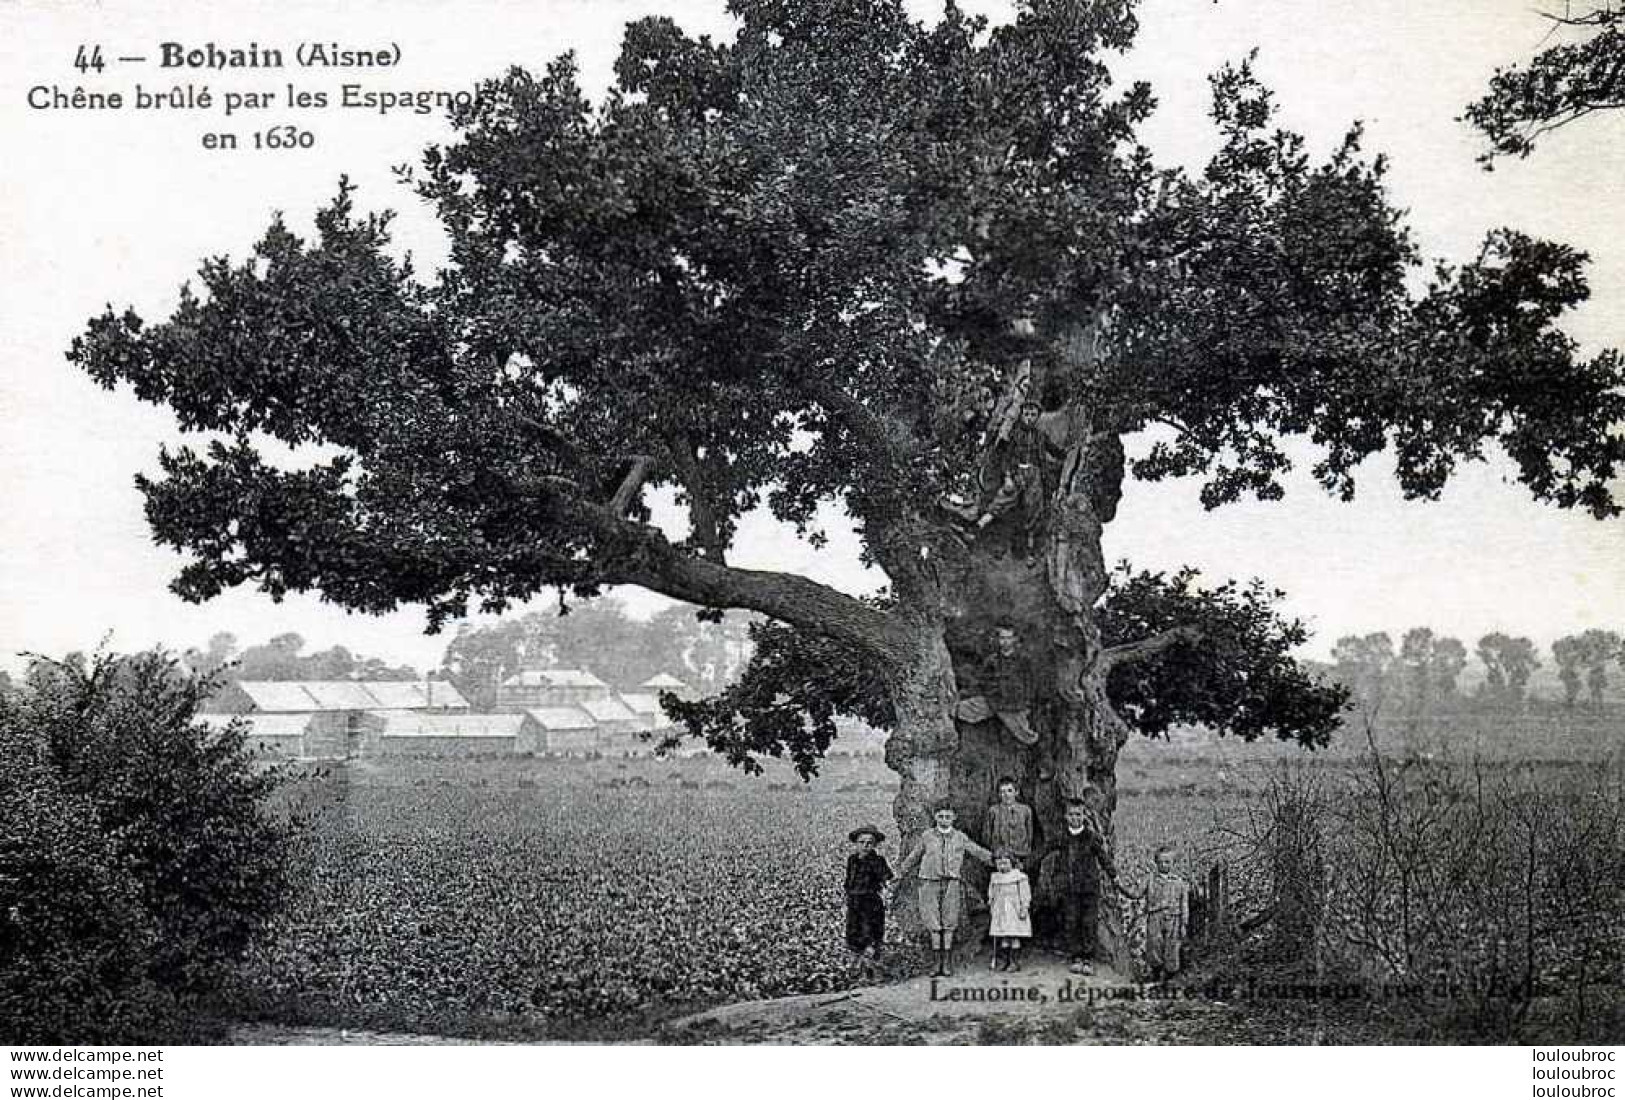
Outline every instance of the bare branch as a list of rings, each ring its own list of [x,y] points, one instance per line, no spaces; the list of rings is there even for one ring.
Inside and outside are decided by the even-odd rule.
[[[655,460],[646,454],[631,457],[631,464],[621,484],[617,489],[609,504],[609,508],[614,515],[624,517],[647,479],[655,468]]]
[[[1188,625],[1174,628],[1137,641],[1104,648],[1099,655],[1096,667],[1099,675],[1106,676],[1116,666],[1150,658],[1181,642],[1195,642],[1203,636],[1201,629],[1195,626]]]

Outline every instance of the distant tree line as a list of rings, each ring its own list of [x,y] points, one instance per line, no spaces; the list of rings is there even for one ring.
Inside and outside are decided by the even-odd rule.
[[[751,653],[753,616],[731,615],[717,622],[707,619],[692,605],[674,604],[645,621],[630,616],[621,601],[604,599],[558,612],[535,612],[486,625],[460,624],[431,678],[450,681],[477,710],[494,708],[500,683],[528,666],[585,668],[615,687],[631,688],[661,673],[672,674],[703,695],[715,694],[734,680]],[[1538,670],[1548,667],[1532,639],[1494,631],[1479,638],[1470,650],[1462,640],[1418,626],[1402,633],[1397,644],[1388,632],[1344,636],[1334,645],[1330,663],[1318,666],[1322,675],[1348,688],[1357,704],[1395,714],[1418,714],[1466,706],[1519,707],[1530,699]],[[358,654],[341,645],[306,653],[304,638],[289,632],[241,650],[234,634],[218,633],[202,648],[187,649],[183,664],[198,673],[216,674],[222,680],[422,680],[417,669]],[[1625,641],[1620,632],[1592,629],[1558,639],[1550,648],[1550,665],[1567,707],[1602,707],[1613,675],[1625,668]],[[1463,675],[1474,658],[1483,671],[1477,682],[1464,687]],[[0,672],[0,692],[10,683]]]
[[[440,674],[454,684],[476,710],[493,708],[502,681],[527,667],[566,667],[586,669],[616,688],[634,687],[663,672],[706,695],[716,692],[733,680],[751,652],[750,624],[756,617],[735,613],[716,621],[701,618],[700,608],[676,603],[644,621],[630,617],[622,603],[611,598],[571,606],[567,612],[535,612],[485,626],[461,625],[445,651]]]
[[[452,682],[476,710],[493,709],[501,682],[526,667],[566,667],[586,669],[613,686],[628,689],[664,672],[706,695],[719,691],[734,679],[752,651],[750,625],[760,617],[736,613],[714,620],[693,605],[673,604],[645,621],[630,616],[620,600],[604,598],[556,612],[534,612],[481,626],[462,622],[447,646],[439,668],[428,673],[428,678]],[[291,631],[243,649],[234,633],[213,634],[206,646],[187,648],[181,662],[196,673],[213,676],[218,682],[321,680],[399,681],[424,679],[417,668],[355,653],[343,645],[307,652],[305,638]]]
[[[341,645],[314,652],[305,652],[306,641],[300,634],[290,632],[277,635],[265,643],[239,650],[236,636],[223,631],[212,636],[205,648],[188,648],[183,655],[184,664],[198,673],[217,674],[223,682],[252,681],[337,680],[401,681],[422,679],[420,673],[410,665],[392,665],[383,660],[354,653]]]
[[[1397,647],[1387,632],[1341,637],[1333,649],[1331,664],[1322,671],[1349,689],[1357,703],[1367,709],[1383,709],[1390,713],[1415,714],[1473,704],[1502,708],[1522,706],[1531,696],[1531,684],[1542,663],[1540,651],[1531,639],[1494,632],[1479,638],[1472,652],[1482,667],[1484,676],[1470,695],[1459,682],[1469,660],[1468,648],[1460,639],[1438,635],[1424,626],[1405,631]],[[1566,706],[1602,707],[1612,668],[1625,669],[1625,642],[1617,632],[1595,629],[1557,639],[1550,652]]]

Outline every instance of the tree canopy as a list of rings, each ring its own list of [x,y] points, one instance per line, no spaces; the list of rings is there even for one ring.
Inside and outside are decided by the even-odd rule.
[[[213,440],[163,453],[160,477],[139,479],[156,538],[190,555],[174,589],[192,600],[250,583],[275,597],[303,590],[366,612],[423,603],[433,624],[557,588],[585,595],[632,583],[708,608],[748,608],[798,630],[830,668],[856,653],[884,670],[906,660],[923,624],[941,617],[947,573],[967,537],[937,502],[970,495],[996,402],[1023,369],[1087,508],[1054,568],[1104,576],[1097,542],[1128,477],[1201,476],[1206,505],[1281,495],[1288,436],[1316,446],[1315,480],[1346,499],[1361,461],[1385,450],[1408,497],[1436,496],[1458,465],[1502,447],[1535,498],[1607,517],[1620,511],[1607,486],[1625,460],[1625,367],[1613,351],[1584,359],[1556,322],[1588,294],[1582,251],[1504,228],[1491,231],[1471,263],[1425,265],[1386,189],[1384,159],[1366,152],[1357,126],[1324,157],[1277,123],[1274,99],[1245,58],[1212,76],[1212,115],[1221,146],[1201,172],[1161,167],[1134,134],[1156,105],[1148,85],[1114,88],[1107,60],[1130,46],[1138,29],[1131,0],[1029,0],[998,27],[950,6],[935,24],[914,23],[897,0],[734,0],[735,39],[713,42],[658,16],[629,25],[609,93],[592,104],[567,54],[538,74],[514,68],[453,114],[456,136],[404,175],[446,228],[450,262],[426,274],[392,254],[388,214],[362,214],[347,183],[304,240],[277,219],[245,260],[210,259],[167,321],[107,309],[73,345],[69,357],[107,387],[126,383]],[[1151,728],[1194,710],[1246,735],[1268,727],[1316,740],[1331,698],[1304,691],[1279,662],[1298,628],[1263,616],[1263,593],[1166,577],[1121,583],[1127,604],[1103,611],[1105,643],[1172,673],[1186,660],[1116,628],[1251,623],[1252,642],[1216,646],[1244,667],[1149,689],[1106,651],[1097,666],[1131,718]],[[890,585],[881,600],[859,600],[801,576],[728,564],[740,517],[759,506],[814,537],[820,505],[844,506]],[[651,527],[638,500],[644,486],[670,486],[688,515],[681,537]],[[299,469],[268,458],[265,439],[333,453]],[[1130,462],[1121,440],[1150,428],[1157,442]],[[763,676],[788,635],[758,636]],[[1093,610],[1093,587],[1069,611],[1081,623]],[[789,674],[766,703],[806,683]]]
[[[283,633],[263,644],[250,646],[238,653],[236,636],[225,632],[212,635],[206,649],[188,649],[184,655],[186,663],[192,670],[213,676],[224,684],[239,681],[270,681],[350,679],[380,681],[421,679],[416,670],[406,665],[392,666],[382,659],[358,655],[340,644],[315,652],[305,652],[305,639],[297,633]]]
[[[1543,135],[1595,113],[1625,108],[1625,10],[1611,0],[1600,3],[1565,4],[1563,14],[1545,13],[1557,42],[1540,50],[1524,65],[1496,70],[1485,95],[1467,108],[1464,116],[1490,141],[1490,148],[1481,159],[1488,165],[1498,156],[1527,157]]]

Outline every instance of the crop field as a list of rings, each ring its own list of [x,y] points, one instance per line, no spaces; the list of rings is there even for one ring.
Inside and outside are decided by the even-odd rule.
[[[722,1001],[846,988],[858,977],[844,948],[842,881],[849,829],[868,821],[890,830],[894,783],[878,760],[834,760],[810,786],[771,768],[765,777],[745,777],[712,760],[586,762],[469,760],[361,765],[305,784],[294,800],[319,804],[307,837],[308,877],[301,898],[243,968],[242,998],[252,1014],[287,1022],[513,1036],[594,1035]],[[1139,871],[1158,842],[1184,844],[1193,863],[1206,858],[1217,810],[1233,798],[1173,783],[1150,794],[1125,793],[1117,818],[1123,867]],[[895,837],[884,850],[896,861]]]
[[[662,1018],[728,1001],[849,988],[860,977],[844,948],[842,878],[849,829],[870,821],[890,832],[894,780],[877,759],[836,757],[810,786],[777,765],[755,778],[704,759],[569,762],[521,759],[361,762],[294,786],[286,800],[307,818],[302,895],[245,963],[227,1012],[274,1022],[499,1038],[624,1038],[645,1034]],[[1126,751],[1119,765],[1118,864],[1130,884],[1138,881],[1158,844],[1174,844],[1181,867],[1193,880],[1220,857],[1232,860],[1234,908],[1243,914],[1264,909],[1268,886],[1240,855],[1261,827],[1259,793],[1283,762],[1303,761],[1323,776],[1356,767],[1349,756],[1308,755],[1280,746],[1141,744]],[[918,971],[913,949],[900,943],[892,951],[891,976]],[[1585,770],[1585,764],[1540,764],[1543,786]],[[895,836],[882,851],[896,862]]]

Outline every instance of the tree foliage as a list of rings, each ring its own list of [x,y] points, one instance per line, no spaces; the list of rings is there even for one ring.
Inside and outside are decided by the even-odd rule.
[[[1403,634],[1397,662],[1405,704],[1414,715],[1424,713],[1439,703],[1451,701],[1457,694],[1457,680],[1467,661],[1467,649],[1458,639],[1438,636],[1428,627],[1416,627]]]
[[[1113,645],[1178,632],[1181,638],[1143,658],[1119,661],[1106,680],[1112,703],[1140,734],[1164,737],[1175,724],[1198,725],[1249,741],[1268,736],[1316,747],[1326,745],[1348,700],[1348,689],[1313,679],[1290,655],[1307,637],[1303,624],[1280,617],[1273,607],[1280,595],[1259,583],[1202,588],[1192,569],[1169,574],[1135,572],[1125,563],[1115,571],[1113,586],[1101,610],[1104,638]],[[886,730],[896,723],[882,680],[871,663],[831,639],[777,624],[753,627],[754,657],[739,680],[716,697],[697,702],[667,701],[667,711],[731,762],[752,768],[757,755],[787,756],[805,777],[815,773],[817,762],[837,736],[836,717],[847,716]]]
[[[158,937],[151,915],[142,905],[139,886],[101,828],[93,801],[67,791],[37,740],[16,736],[8,724],[0,741],[0,890],[6,913],[0,920],[0,1024],[8,1043],[129,1041],[152,1033],[145,1029],[151,1017],[166,1018],[174,1009],[171,1001],[146,974],[145,962]]]
[[[1392,638],[1386,631],[1360,636],[1347,636],[1338,640],[1332,651],[1334,679],[1348,688],[1361,705],[1369,711],[1383,706],[1392,690],[1392,674],[1396,660]]]
[[[391,665],[383,659],[356,654],[339,644],[322,651],[305,652],[305,639],[297,633],[288,632],[274,637],[264,644],[250,646],[238,654],[236,638],[227,632],[213,635],[206,649],[189,649],[184,656],[187,666],[198,672],[215,676],[227,683],[240,681],[338,680],[345,679],[380,681],[420,680],[418,672],[409,665]]]
[[[1599,3],[1565,4],[1564,14],[1545,14],[1560,41],[1541,50],[1524,65],[1496,70],[1485,95],[1467,108],[1464,116],[1491,144],[1482,159],[1487,166],[1498,156],[1528,157],[1539,139],[1556,129],[1598,112],[1625,109],[1625,10],[1612,0]]]
[[[1605,516],[1620,511],[1607,486],[1625,460],[1625,369],[1612,351],[1585,360],[1556,322],[1587,295],[1583,252],[1504,228],[1490,232],[1472,262],[1427,271],[1357,126],[1324,158],[1277,122],[1274,98],[1244,59],[1211,78],[1218,151],[1199,173],[1160,167],[1134,134],[1156,105],[1149,86],[1113,87],[1107,59],[1131,46],[1138,29],[1131,0],[1028,0],[998,27],[949,6],[935,24],[913,23],[898,0],[734,0],[735,39],[692,38],[666,17],[629,25],[609,93],[593,105],[567,55],[537,74],[514,68],[453,115],[455,140],[430,149],[406,178],[447,231],[450,263],[426,275],[392,254],[388,215],[360,213],[347,182],[304,240],[278,218],[244,260],[209,259],[171,317],[157,323],[108,308],[74,343],[69,358],[106,386],[126,384],[214,441],[164,452],[159,477],[138,479],[156,538],[190,555],[174,587],[191,600],[250,583],[275,597],[303,590],[366,612],[423,603],[432,625],[556,588],[590,596],[606,584],[635,583],[706,608],[750,608],[794,629],[758,635],[757,670],[734,695],[793,756],[829,731],[821,714],[861,684],[839,670],[862,658],[893,688],[935,631],[966,538],[937,502],[973,494],[993,398],[1024,362],[1051,423],[1077,452],[1090,515],[1057,560],[1095,584],[1100,525],[1112,521],[1125,477],[1201,476],[1205,504],[1281,495],[1288,436],[1316,445],[1315,479],[1346,499],[1361,461],[1386,450],[1406,496],[1435,497],[1458,465],[1503,447],[1535,498]],[[1279,656],[1292,629],[1269,618],[1261,591],[1198,588],[1183,574],[1122,589],[1146,599],[1120,621],[1150,628],[1175,608],[1214,628],[1207,651],[1241,663],[1223,671],[1186,647],[1146,666],[1185,681],[1152,686],[1108,657],[1079,666],[1082,679],[1113,672],[1115,694],[1149,730],[1200,712],[1244,734],[1284,729],[1315,741],[1328,700]],[[884,604],[859,600],[797,575],[728,564],[740,517],[759,505],[811,535],[824,504],[844,506],[890,586]],[[647,525],[637,494],[646,485],[670,486],[689,513],[681,539]],[[300,469],[266,459],[264,438],[331,454]],[[1122,437],[1153,427],[1168,433],[1126,466]],[[780,697],[807,709],[816,732],[807,741]],[[822,685],[805,676],[813,657],[829,661]]]
[[[1486,671],[1486,677],[1482,690],[1486,698],[1494,702],[1516,705],[1523,701],[1531,676],[1541,663],[1534,643],[1528,638],[1510,636],[1496,631],[1479,639],[1475,652]]]
[[[1552,645],[1552,653],[1564,691],[1566,705],[1573,707],[1579,699],[1583,686],[1593,707],[1601,707],[1607,686],[1608,666],[1625,656],[1619,633],[1592,628],[1579,634],[1560,638]]]

